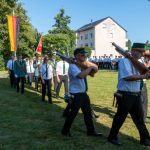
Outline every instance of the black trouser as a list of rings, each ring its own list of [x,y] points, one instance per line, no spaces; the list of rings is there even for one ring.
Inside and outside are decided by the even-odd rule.
[[[63,112],[63,116],[66,117],[69,113],[71,110],[71,103],[67,103],[67,105]],[[95,116],[97,116],[95,113],[93,108],[91,106],[91,113],[93,118],[95,118]]]
[[[47,86],[47,90],[48,100],[50,102],[52,102],[51,87],[51,79],[47,79],[49,80],[44,80],[45,82],[45,84],[42,83],[42,101],[45,101],[46,89]]]
[[[64,82],[65,94],[69,93],[68,92],[68,75],[64,75],[63,77],[63,75],[59,75],[60,82],[58,84],[56,90],[56,97],[60,96],[59,95],[60,90],[62,83],[63,82]]]
[[[140,136],[140,138],[141,142],[145,140],[145,139],[149,139],[149,134],[143,119],[143,111],[141,101],[141,95],[139,94],[141,93],[132,95],[131,93],[129,94],[125,92],[123,94],[123,98],[119,98],[117,99],[118,105],[117,113],[115,115],[113,120],[112,127],[110,133],[108,137],[110,139],[116,139],[118,134],[119,130],[123,124],[129,112],[131,116],[133,121],[135,124],[139,132]]]
[[[146,83],[144,83],[141,93],[142,106],[144,113],[144,122],[146,122],[147,115],[148,111],[148,99],[147,88]]]
[[[74,94],[73,93],[74,97],[72,100],[71,106],[71,110],[68,115],[65,121],[62,131],[62,133],[66,134],[70,132],[70,129],[73,122],[80,108],[81,108],[82,112],[83,112],[85,124],[87,128],[87,132],[89,133],[93,133],[95,130],[93,123],[91,112],[90,101],[89,96],[85,93],[77,93],[79,94]]]
[[[40,76],[34,76],[35,82],[35,89],[38,91],[39,77]]]
[[[11,87],[14,87],[14,89],[16,85],[15,80],[14,71],[13,70],[9,70],[10,72],[10,83]]]
[[[19,93],[20,89],[19,83],[21,82],[21,92],[23,95],[24,91],[24,85],[25,77],[18,77],[16,78],[17,82],[16,85],[17,83],[17,93],[18,91]]]
[[[67,116],[71,110],[71,103],[67,103],[67,105],[63,112],[63,116]]]

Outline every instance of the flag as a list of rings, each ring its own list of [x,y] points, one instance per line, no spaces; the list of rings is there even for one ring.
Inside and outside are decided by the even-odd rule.
[[[38,45],[36,49],[36,53],[40,54],[41,56],[42,50],[42,37],[44,36],[41,35]]]
[[[19,38],[20,24],[20,18],[16,16],[7,16],[8,24],[9,37],[10,41],[10,47],[11,51],[17,51],[18,44]]]

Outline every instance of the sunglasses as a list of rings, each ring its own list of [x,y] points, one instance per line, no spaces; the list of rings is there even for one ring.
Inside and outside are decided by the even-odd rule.
[[[86,54],[81,54],[82,57],[86,56]]]

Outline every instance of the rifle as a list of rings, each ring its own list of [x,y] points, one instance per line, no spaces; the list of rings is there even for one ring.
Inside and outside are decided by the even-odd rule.
[[[98,70],[98,68],[96,64],[93,63],[88,61],[82,62],[75,61],[77,60],[75,58],[71,58],[63,55],[60,53],[56,51],[55,50],[54,54],[59,56],[60,58],[64,60],[70,64],[75,64],[80,67],[80,68],[84,70],[92,66],[96,67],[97,69],[97,70],[92,69],[90,73],[88,74],[92,77],[94,77],[94,75]]]
[[[132,63],[136,69],[139,69],[137,70],[141,73],[139,74],[145,74],[149,72],[150,71],[145,65],[134,58],[131,54],[132,53],[130,53],[126,51],[115,43],[114,41],[112,44],[114,46],[115,46],[116,51],[123,55],[125,57],[129,59]]]

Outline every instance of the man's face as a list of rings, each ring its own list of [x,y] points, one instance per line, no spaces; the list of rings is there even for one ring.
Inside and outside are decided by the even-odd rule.
[[[13,61],[15,57],[13,56],[11,56],[11,58]]]
[[[75,56],[77,60],[82,61],[80,62],[84,62],[85,61],[87,57],[85,53],[80,53]]]
[[[134,51],[131,51],[133,57],[137,59],[140,59],[143,55],[144,52],[138,51],[132,50]]]
[[[36,56],[36,60],[39,60],[39,56]]]
[[[22,59],[22,55],[19,55],[18,58],[20,61]]]

